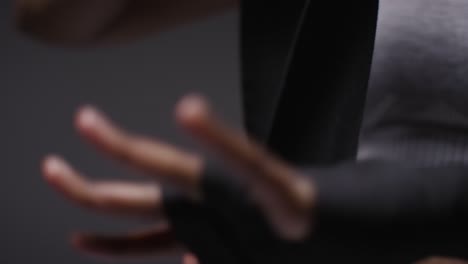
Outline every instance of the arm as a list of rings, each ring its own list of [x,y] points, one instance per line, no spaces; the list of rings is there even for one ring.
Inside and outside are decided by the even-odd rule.
[[[332,232],[353,237],[367,238],[376,241],[385,241],[386,245],[397,245],[401,248],[406,245],[406,251],[397,253],[402,258],[400,263],[406,263],[432,255],[438,255],[464,258],[468,258],[468,190],[468,168],[460,166],[433,168],[417,168],[400,165],[396,163],[374,162],[344,164],[335,168],[306,170],[308,174],[313,176],[319,191],[318,200],[318,228],[325,232]]]
[[[216,150],[222,160],[235,166],[227,171],[210,166],[202,156],[181,150],[163,142],[132,134],[120,129],[96,110],[85,108],[79,112],[76,122],[79,133],[102,151],[176,189],[182,196],[175,195],[176,201],[162,191],[161,185],[151,181],[145,184],[118,182],[91,182],[59,158],[50,158],[45,161],[43,169],[46,180],[68,198],[88,208],[110,213],[167,220],[171,225],[144,233],[139,232],[121,236],[104,236],[97,234],[80,234],[75,240],[76,246],[86,251],[117,256],[166,252],[182,243],[204,260],[231,259],[251,263],[319,263],[325,260],[330,263],[386,263],[407,263],[432,255],[467,258],[468,233],[466,208],[468,204],[466,168],[409,168],[393,163],[351,163],[327,169],[297,170],[271,155],[237,131],[232,130],[215,117],[203,101],[193,96],[183,100],[177,109],[176,117],[179,124],[200,141]]]
[[[40,39],[56,43],[83,43],[107,41],[117,41],[142,35],[152,32],[159,32],[180,24],[210,15],[235,6],[238,0],[140,0],[136,1],[126,0],[16,0],[16,14],[18,26],[22,31]]]

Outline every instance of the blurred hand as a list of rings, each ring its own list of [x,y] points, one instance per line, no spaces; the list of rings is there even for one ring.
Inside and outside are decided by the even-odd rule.
[[[119,182],[96,182],[88,180],[58,155],[50,155],[43,160],[43,174],[48,183],[72,201],[84,207],[111,214],[144,217],[156,220],[156,225],[152,229],[133,231],[125,235],[73,234],[72,242],[77,248],[87,253],[117,257],[155,255],[165,255],[180,252],[182,247],[174,237],[170,224],[166,219],[162,195],[162,184],[171,185],[195,200],[202,198],[200,187],[205,161],[202,156],[179,149],[165,142],[130,133],[119,128],[100,112],[91,106],[86,106],[79,110],[76,117],[76,128],[86,140],[111,157],[139,170],[158,182],[150,181],[143,183]],[[270,154],[260,146],[250,140],[242,133],[228,127],[215,116],[205,101],[198,96],[186,96],[176,107],[175,118],[182,127],[202,143],[209,147],[241,173],[242,179],[249,187],[252,196],[280,235],[289,239],[299,238],[307,234],[311,228],[310,212],[314,206],[315,188],[313,183],[294,169]],[[197,263],[196,259],[191,255],[185,255],[184,264]]]
[[[237,6],[239,0],[142,0],[136,1],[126,0],[14,0],[16,24],[19,30],[42,41],[68,46],[89,46],[89,44],[121,42],[123,40],[133,40],[152,33],[159,33],[188,22],[213,15]]]
[[[419,261],[416,263],[414,264],[467,264],[468,262],[463,260],[455,259],[451,258],[439,257],[432,257]]]

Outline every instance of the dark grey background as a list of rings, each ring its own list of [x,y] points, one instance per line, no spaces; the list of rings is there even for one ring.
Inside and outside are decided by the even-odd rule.
[[[72,249],[67,242],[67,237],[73,230],[94,230],[114,232],[122,232],[131,227],[147,226],[150,222],[117,219],[109,216],[99,215],[78,208],[63,199],[44,183],[40,175],[39,166],[41,158],[50,152],[62,154],[76,166],[94,178],[109,178],[142,179],[96,153],[78,137],[73,128],[73,114],[80,104],[95,104],[123,126],[139,132],[159,137],[184,146],[193,147],[188,138],[178,130],[172,119],[172,109],[176,101],[184,94],[190,92],[199,92],[208,96],[220,113],[235,125],[240,125],[238,42],[237,37],[238,17],[235,11],[190,25],[139,42],[117,47],[86,50],[67,50],[38,43],[16,32],[12,22],[11,1],[0,1],[0,122],[1,169],[0,204],[0,263],[5,264],[55,263],[80,264],[104,262],[80,254]],[[139,261],[130,260],[129,263],[155,263],[154,259]]]

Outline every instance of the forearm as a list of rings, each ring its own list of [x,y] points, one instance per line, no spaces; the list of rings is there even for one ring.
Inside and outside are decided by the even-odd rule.
[[[468,227],[466,223],[468,219],[468,168],[463,167],[429,168],[413,168],[391,163],[375,162],[364,163],[351,163],[333,168],[307,171],[315,180],[319,191],[317,212],[318,216],[318,228],[325,232],[330,232],[350,237],[379,241],[393,245],[412,245],[402,255],[405,261],[410,261],[430,255],[440,255],[464,258],[468,258]]]
[[[88,0],[17,0],[17,16],[18,24],[21,30],[37,38],[56,43],[74,44],[113,41],[136,37],[147,33],[165,30],[173,26],[222,11],[237,4],[238,0],[200,0],[196,1],[184,0],[158,0],[141,0],[137,1],[121,0],[102,0],[98,1]]]

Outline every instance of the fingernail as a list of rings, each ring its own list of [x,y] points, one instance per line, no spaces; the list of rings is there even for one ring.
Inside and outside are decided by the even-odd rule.
[[[91,129],[96,127],[100,119],[99,115],[95,109],[91,107],[87,106],[88,107],[83,108],[80,113],[79,116],[79,123],[82,128],[87,129]]]
[[[177,113],[176,111],[177,116],[182,122],[192,124],[190,123],[198,122],[206,116],[208,111],[207,106],[204,100],[201,96],[195,95],[187,96],[181,100],[177,107]]]
[[[49,178],[51,177],[54,178],[65,174],[65,173],[68,169],[68,167],[62,159],[56,156],[51,156],[46,159],[45,167],[46,173]]]

